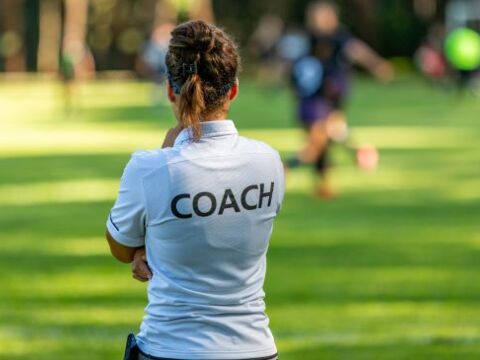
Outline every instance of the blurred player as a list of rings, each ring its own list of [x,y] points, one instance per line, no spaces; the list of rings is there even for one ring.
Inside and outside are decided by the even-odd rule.
[[[165,84],[167,79],[166,76],[166,56],[171,37],[171,33],[179,19],[187,20],[190,19],[201,20],[214,23],[214,14],[211,0],[155,0],[153,29],[149,38],[142,48],[136,60],[135,69],[140,76],[153,81],[152,101],[154,105],[169,105]]]
[[[64,105],[67,111],[71,111],[75,105],[74,100],[79,100],[74,84],[77,80],[84,79],[93,78],[95,71],[95,64],[94,59],[86,43],[87,24],[89,0],[65,0],[65,23],[60,62],[60,73],[63,84]]]
[[[166,74],[166,55],[168,50],[168,46],[171,36],[170,34],[175,25],[172,23],[166,22],[156,27],[138,59],[136,66],[137,71],[143,76],[153,80],[154,84],[153,101],[156,104],[168,105],[167,95],[165,90]]]
[[[435,23],[429,30],[426,38],[415,53],[415,60],[418,67],[422,73],[428,79],[436,83],[445,79],[447,75],[447,66],[443,48],[445,36],[445,30],[443,25],[439,23]]]
[[[309,54],[300,58],[292,66],[292,78],[298,98],[298,116],[302,124],[308,132],[308,141],[306,147],[286,164],[291,168],[303,164],[315,164],[319,177],[316,187],[316,195],[325,198],[333,197],[334,193],[329,183],[328,174],[329,167],[328,158],[328,149],[331,142],[346,143],[348,137],[346,120],[343,109],[350,82],[350,72],[352,64],[357,64],[365,68],[377,78],[383,81],[389,81],[393,76],[393,69],[385,60],[380,57],[363,42],[353,36],[340,24],[337,5],[329,1],[320,1],[309,4],[306,12],[307,28],[311,46]],[[356,153],[357,161],[362,168],[371,168],[375,166],[378,159],[378,155],[373,147],[365,147]]]

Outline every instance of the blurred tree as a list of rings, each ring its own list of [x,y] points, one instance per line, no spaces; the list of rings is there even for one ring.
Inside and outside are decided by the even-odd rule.
[[[437,10],[437,0],[414,0],[414,8],[415,14],[424,19],[429,20],[430,20],[435,17]]]
[[[385,56],[411,56],[424,36],[429,25],[443,18],[445,3],[449,0],[336,0],[341,10],[341,19],[355,34],[364,40]],[[214,0],[213,4],[218,21],[222,25],[226,26],[228,30],[233,31],[237,37],[244,44],[260,19],[266,13],[270,13],[280,16],[289,26],[303,26],[306,7],[312,0],[279,0],[274,2],[257,0],[234,1]]]
[[[61,4],[60,0],[45,0],[40,2],[40,14],[38,56],[38,70],[44,72],[58,72],[59,68],[60,41],[61,39]]]
[[[347,7],[344,4],[343,9],[345,15],[349,14],[348,17],[344,16],[344,19],[347,24],[351,24],[351,29],[355,34],[363,39],[376,48],[378,48],[377,26],[376,21],[378,15],[377,0],[353,0],[351,6]]]
[[[215,19],[213,11],[212,4],[211,0],[196,0],[192,5],[190,11],[190,18],[193,19],[201,19],[210,22],[215,22]]]
[[[87,23],[89,4],[89,0],[64,0],[64,10],[65,14],[64,25],[64,29],[62,43],[62,52],[61,56],[63,66],[68,62],[74,73],[75,78],[90,77],[93,73],[95,69],[94,59],[86,43]]]
[[[378,12],[376,29],[379,37],[379,47],[383,53],[389,56],[411,56],[419,46],[419,42],[427,32],[427,23],[417,17],[413,16],[413,2],[409,2],[394,0],[385,0],[378,2]]]
[[[23,14],[24,0],[2,0],[0,3],[0,15],[2,19],[3,28],[1,29],[0,40],[0,53],[4,58],[4,66],[6,71],[23,71],[26,69],[25,46],[24,47],[25,32]]]
[[[39,16],[40,0],[26,0],[24,8],[25,30],[25,39],[26,59],[27,71],[37,71],[37,54],[38,50],[39,28]]]
[[[216,22],[227,29],[243,46],[247,43],[262,16],[268,13],[278,16],[290,27],[301,27],[304,23],[305,9],[310,0],[244,0],[240,1],[228,0],[91,0],[86,33],[81,34],[81,38],[87,34],[87,43],[92,50],[99,70],[114,69],[132,69],[138,52],[160,24],[193,18],[199,18]],[[442,19],[447,0],[337,0],[341,13],[342,21],[357,35],[386,56],[410,56],[426,33],[426,29],[431,24]],[[0,0],[0,57],[8,70],[21,70],[27,68],[34,69],[38,54],[38,68],[43,71],[55,71],[58,67],[59,22],[66,21],[67,11],[62,12],[57,4],[66,0]],[[86,9],[75,14],[71,24],[79,22],[86,24]],[[85,0],[73,0],[69,6],[81,7]],[[66,23],[66,33],[69,27]]]

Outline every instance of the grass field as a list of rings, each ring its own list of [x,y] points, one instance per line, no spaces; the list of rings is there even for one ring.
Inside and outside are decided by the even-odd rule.
[[[430,88],[416,79],[406,79],[389,86],[359,80],[348,110],[355,138],[377,144],[381,153],[381,168],[375,173],[359,173],[340,149],[334,154],[338,164],[335,176],[342,197],[330,202],[321,202],[311,197],[312,175],[308,168],[289,173],[284,209],[276,224],[268,257],[267,308],[282,359],[480,359],[480,99],[461,98]],[[59,100],[60,90],[54,83],[2,81],[0,91],[0,359],[121,359],[126,333],[137,330],[146,300],[145,285],[132,280],[129,267],[112,260],[103,237],[105,220],[115,196],[121,172],[132,150],[159,146],[166,128],[173,122],[170,113],[164,108],[150,106],[150,86],[133,82],[112,83],[102,82],[82,86],[76,110],[66,115]],[[254,84],[244,84],[240,98],[232,110],[232,117],[245,135],[267,141],[286,155],[300,147],[303,133],[294,127],[292,102],[287,92],[255,88]]]

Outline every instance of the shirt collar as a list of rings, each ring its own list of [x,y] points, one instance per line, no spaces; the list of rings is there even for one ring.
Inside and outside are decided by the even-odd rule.
[[[238,132],[232,120],[212,120],[212,121],[201,122],[201,138],[208,138],[217,136],[230,135],[237,134]],[[179,145],[185,142],[190,141],[193,139],[192,131],[191,128],[184,128],[179,134],[174,142],[174,146]]]

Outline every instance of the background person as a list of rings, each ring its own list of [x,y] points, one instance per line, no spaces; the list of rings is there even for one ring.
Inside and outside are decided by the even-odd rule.
[[[162,23],[153,31],[150,38],[144,47],[136,62],[136,69],[139,74],[153,81],[154,85],[152,96],[153,104],[163,104],[167,101],[167,97],[165,93],[166,71],[166,56],[170,39],[170,34],[175,25],[172,23]]]
[[[276,359],[276,348],[265,311],[263,286],[266,267],[266,253],[274,219],[280,208],[284,192],[283,168],[278,153],[265,144],[239,136],[232,121],[226,120],[230,104],[238,92],[237,73],[240,61],[235,45],[223,31],[202,21],[193,21],[177,26],[173,31],[166,62],[168,75],[168,95],[179,124],[168,133],[163,148],[135,153],[125,168],[117,200],[107,220],[107,237],[113,254],[119,261],[128,262],[142,256],[144,245],[151,274],[146,311],[137,340],[141,359],[156,357],[182,359]]]
[[[380,57],[366,44],[352,35],[339,22],[338,8],[334,3],[327,1],[319,1],[311,4],[307,7],[306,14],[308,35],[310,39],[310,50],[307,55],[297,60],[292,69],[292,76],[298,100],[298,118],[308,133],[307,145],[296,157],[288,162],[289,167],[295,167],[304,163],[315,165],[320,178],[315,193],[321,197],[328,198],[334,194],[328,178],[329,171],[328,152],[328,146],[331,141],[345,142],[347,138],[347,126],[344,111],[344,106],[350,83],[350,75],[352,64],[357,64],[365,68],[377,78],[384,81],[392,79],[393,69],[387,62]]]
[[[95,60],[86,42],[87,34],[88,14],[89,0],[65,0],[65,22],[59,66],[60,76],[63,86],[64,107],[67,112],[73,110],[80,100],[79,92],[76,86],[79,80],[86,79],[91,79],[95,77]]]

